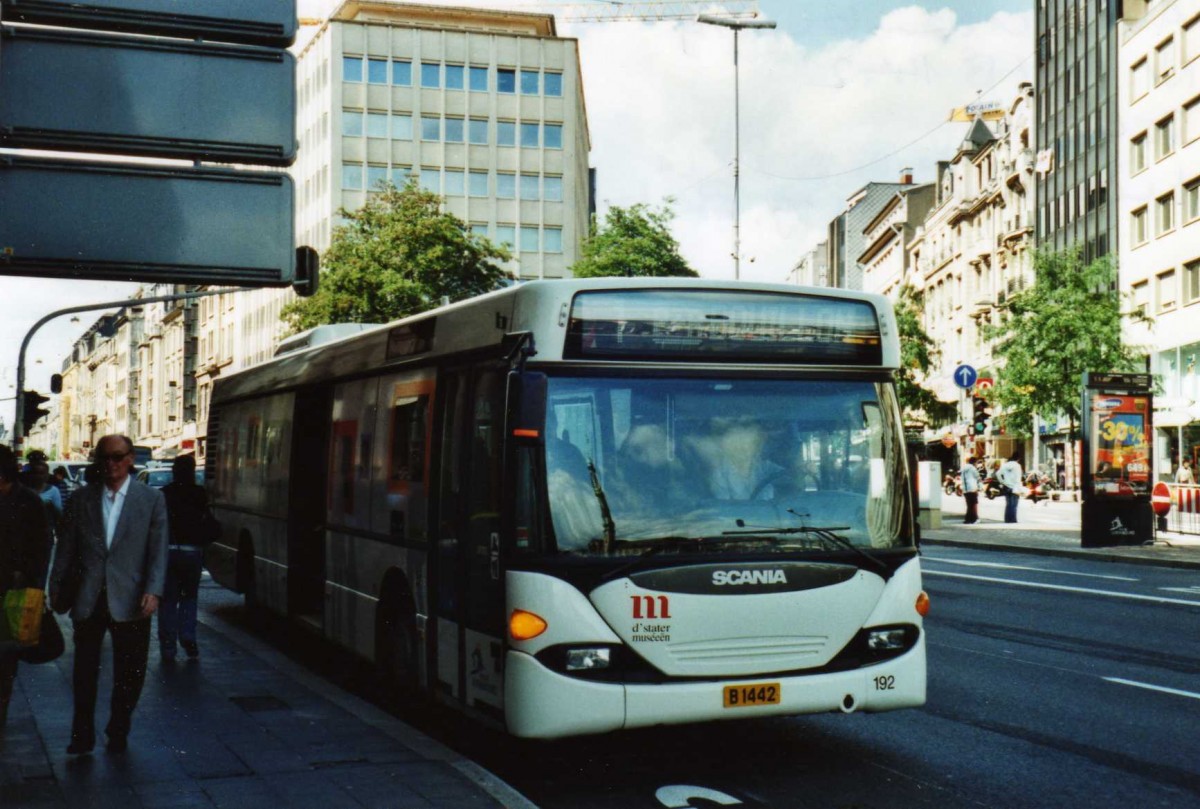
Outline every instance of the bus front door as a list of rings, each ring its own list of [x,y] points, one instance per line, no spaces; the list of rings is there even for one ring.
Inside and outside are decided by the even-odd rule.
[[[326,519],[327,488],[332,391],[327,388],[297,392],[292,436],[292,472],[289,483],[288,546],[288,610],[290,614],[317,626],[322,623],[325,579],[325,553],[324,526]]]

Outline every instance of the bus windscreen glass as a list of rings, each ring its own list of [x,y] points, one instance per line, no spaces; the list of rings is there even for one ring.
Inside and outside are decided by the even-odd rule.
[[[549,550],[584,555],[640,554],[657,545],[660,552],[706,549],[742,553],[781,553],[837,550],[839,540],[870,549],[910,546],[908,489],[892,385],[864,380],[604,378],[554,376],[548,386],[545,463],[547,498],[555,536]]]
[[[867,302],[829,297],[734,291],[661,289],[649,290],[593,291],[579,293],[573,300],[564,353],[566,359],[629,359],[733,362],[756,361],[810,364],[879,365],[882,361],[881,332],[874,307]]]

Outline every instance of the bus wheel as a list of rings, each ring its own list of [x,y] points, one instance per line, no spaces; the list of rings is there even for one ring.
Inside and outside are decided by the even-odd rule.
[[[415,694],[417,683],[417,649],[414,613],[411,607],[381,601],[376,627],[376,660],[386,688],[399,704],[406,702]]]

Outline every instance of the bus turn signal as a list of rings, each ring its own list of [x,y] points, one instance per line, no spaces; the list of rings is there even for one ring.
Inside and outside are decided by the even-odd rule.
[[[539,616],[531,612],[517,609],[512,612],[509,623],[510,635],[515,640],[529,640],[543,633],[547,628],[547,622]]]
[[[922,591],[917,597],[915,605],[916,612],[924,618],[928,613],[930,608],[930,600],[926,592]]]

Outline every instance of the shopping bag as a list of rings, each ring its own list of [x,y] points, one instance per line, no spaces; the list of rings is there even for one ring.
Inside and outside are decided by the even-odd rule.
[[[43,614],[38,642],[34,645],[23,648],[19,653],[19,659],[23,662],[30,664],[40,664],[54,661],[63,654],[65,647],[64,637],[57,621],[48,607]]]
[[[44,592],[39,588],[17,588],[9,590],[5,593],[3,606],[5,619],[2,631],[8,634],[0,635],[0,639],[16,641],[21,647],[32,646],[38,642],[44,610]]]

